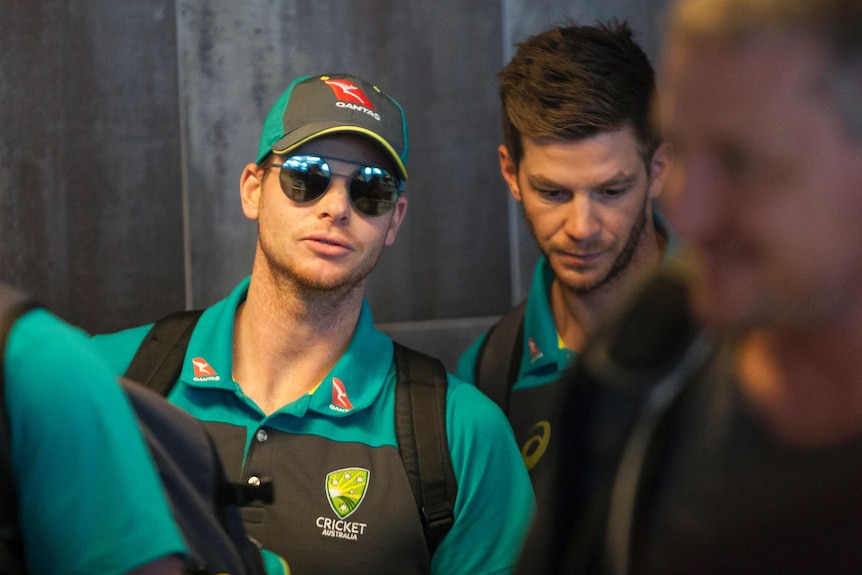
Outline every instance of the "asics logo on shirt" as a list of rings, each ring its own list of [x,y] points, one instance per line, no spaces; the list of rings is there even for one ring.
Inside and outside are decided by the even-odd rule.
[[[551,435],[551,424],[547,421],[538,421],[530,430],[530,436],[524,443],[521,448],[521,454],[528,471],[532,470],[536,465],[544,454],[548,446]]]

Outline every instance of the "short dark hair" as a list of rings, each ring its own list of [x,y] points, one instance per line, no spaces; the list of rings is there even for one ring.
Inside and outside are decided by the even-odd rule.
[[[614,21],[593,26],[576,25],[572,22],[546,30],[518,44],[516,53],[499,74],[499,91],[502,105],[504,143],[516,166],[520,163],[523,153],[522,137],[547,137],[568,140],[583,139],[602,132],[619,130],[629,124],[633,127],[642,156],[648,164],[659,143],[659,137],[652,121],[651,107],[655,96],[655,71],[647,56],[634,39],[632,31],[626,22]]]

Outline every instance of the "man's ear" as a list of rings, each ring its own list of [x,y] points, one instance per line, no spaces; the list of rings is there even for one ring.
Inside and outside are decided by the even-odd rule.
[[[393,244],[407,211],[408,203],[407,197],[403,194],[400,194],[393,210],[393,211],[386,234],[385,245],[389,246]]]
[[[499,145],[498,151],[501,173],[509,188],[510,192],[516,201],[521,202],[522,197],[518,182],[518,167],[515,165],[514,160],[505,145]]]
[[[670,145],[666,142],[659,145],[653,154],[649,164],[650,175],[650,181],[648,193],[651,199],[657,199],[662,192],[670,172],[672,159],[671,154]]]
[[[248,219],[257,220],[259,213],[262,190],[262,179],[264,172],[257,164],[250,163],[245,166],[240,178],[240,192],[242,208],[244,214]]]

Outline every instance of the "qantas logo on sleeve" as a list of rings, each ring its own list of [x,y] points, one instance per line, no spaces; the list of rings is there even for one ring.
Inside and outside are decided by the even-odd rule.
[[[346,413],[354,409],[354,408],[347,394],[344,384],[340,379],[333,377],[332,386],[332,402],[330,405],[330,409],[337,411]]]
[[[326,79],[325,82],[333,91],[337,99],[336,107],[346,108],[362,112],[380,121],[381,117],[375,110],[374,106],[364,92],[351,82],[343,79]]]
[[[200,357],[192,358],[193,372],[194,374],[193,381],[220,381],[220,377],[217,373],[206,360]]]

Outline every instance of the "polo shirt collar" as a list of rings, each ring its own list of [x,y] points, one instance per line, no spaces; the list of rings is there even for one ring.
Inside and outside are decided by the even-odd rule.
[[[557,369],[563,351],[559,347],[559,341],[550,306],[550,289],[555,275],[547,259],[543,254],[537,263],[527,301],[524,320],[524,340],[526,344],[523,348],[521,361],[520,374],[524,375],[550,368]]]
[[[328,416],[340,417],[368,407],[382,391],[391,368],[393,359],[393,345],[390,338],[375,328],[371,311],[367,301],[363,300],[357,325],[347,349],[335,365],[311,394],[298,399],[280,410],[299,416],[309,409]],[[221,389],[239,392],[238,386],[233,382],[232,367],[233,327],[237,307],[246,299],[250,280],[249,276],[236,286],[229,296],[206,309],[202,314],[189,342],[186,358],[191,358],[183,367],[180,376],[182,382],[192,387]]]

